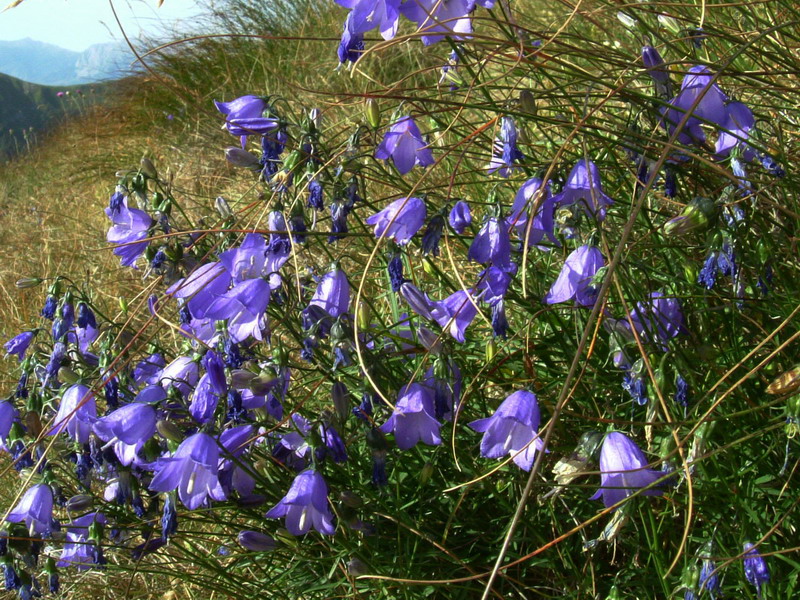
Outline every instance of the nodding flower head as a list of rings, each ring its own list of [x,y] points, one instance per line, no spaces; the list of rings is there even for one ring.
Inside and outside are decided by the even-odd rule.
[[[51,488],[45,484],[37,484],[28,489],[18,503],[5,519],[9,522],[24,523],[31,535],[48,536],[52,528],[53,494]]]
[[[423,225],[426,219],[427,213],[425,203],[422,199],[414,197],[396,199],[381,211],[369,217],[365,221],[368,225],[375,225],[375,237],[384,236],[395,241],[399,245],[406,245]]]
[[[594,500],[602,498],[605,506],[610,508],[638,490],[649,486],[662,477],[662,472],[646,468],[648,462],[643,453],[636,444],[625,435],[618,432],[610,432],[605,437],[600,454],[601,485],[599,491],[590,499]],[[661,495],[662,491],[655,489],[648,489],[641,494],[652,496]]]
[[[314,469],[307,469],[296,476],[288,492],[275,507],[266,513],[266,518],[285,518],[286,529],[293,535],[305,535],[312,527],[320,533],[326,535],[333,535],[335,531],[333,519],[328,500],[328,487],[322,475]]]
[[[500,133],[498,137],[493,144],[492,154],[490,162],[487,168],[489,174],[497,172],[501,177],[508,178],[516,168],[515,164],[525,158],[523,154],[519,149],[517,145],[517,131],[514,121],[509,117],[502,117]]]
[[[401,174],[406,174],[416,165],[424,167],[434,164],[434,158],[429,147],[412,117],[408,116],[403,116],[390,127],[377,149],[375,154],[376,158],[383,160],[391,159]]]
[[[569,255],[557,279],[544,299],[546,304],[554,304],[568,301],[574,299],[578,305],[589,307],[593,306],[596,300],[598,290],[595,285],[594,279],[600,268],[604,266],[604,260],[599,248],[585,245],[578,248]]]
[[[394,411],[389,419],[379,429],[383,434],[394,433],[396,443],[401,450],[407,450],[413,447],[420,441],[428,445],[441,445],[440,424],[435,417],[434,393],[432,389],[419,383],[413,383],[406,386],[400,391]]]
[[[605,219],[607,207],[615,202],[603,192],[599,171],[594,162],[590,160],[581,159],[573,167],[563,190],[551,199],[556,206],[563,207],[577,205],[586,213],[600,221]]]

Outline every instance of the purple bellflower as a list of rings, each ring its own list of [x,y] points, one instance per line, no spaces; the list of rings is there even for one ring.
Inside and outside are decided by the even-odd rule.
[[[555,203],[551,195],[549,183],[542,192],[542,180],[538,178],[531,178],[524,183],[517,193],[509,215],[506,220],[509,226],[514,228],[522,241],[527,240],[529,246],[536,246],[542,249],[548,249],[541,244],[547,236],[553,246],[561,246],[554,232],[554,219]],[[529,230],[528,214],[537,201],[539,206]],[[543,192],[544,197],[539,199]]]
[[[560,208],[577,204],[588,214],[600,221],[604,220],[606,215],[606,208],[615,202],[604,193],[598,168],[593,161],[581,159],[573,167],[563,190],[552,198],[553,203]]]
[[[691,114],[678,135],[678,139],[682,144],[704,143],[706,138],[702,127],[703,121],[720,126],[725,126],[728,116],[726,105],[728,98],[716,84],[712,82],[713,76],[706,66],[693,66],[682,81],[681,88],[677,96],[670,101],[669,106],[662,108],[663,119],[662,123],[672,135],[687,113]]]
[[[400,391],[394,411],[388,420],[379,429],[383,434],[393,433],[398,447],[402,450],[407,450],[413,447],[420,441],[428,445],[441,445],[440,424],[435,418],[434,393],[430,388],[418,383],[413,383],[406,386]]]
[[[216,298],[206,311],[205,317],[216,320],[227,320],[227,328],[231,340],[236,343],[241,343],[251,337],[261,342],[264,338],[263,331],[266,325],[265,311],[269,302],[271,290],[270,282],[260,277],[243,281],[224,294]]]
[[[758,597],[761,598],[761,589],[764,584],[770,582],[770,574],[766,562],[757,549],[752,543],[748,542],[744,544],[744,560],[743,564],[746,580],[756,588]]]
[[[431,45],[443,39],[447,36],[455,40],[465,40],[472,31],[472,26],[470,14],[476,4],[468,0],[408,0],[400,6],[400,12],[411,21],[416,23],[424,45]]]
[[[166,391],[171,387],[177,388],[184,397],[188,395],[197,382],[199,375],[199,371],[197,363],[189,356],[182,356],[175,359],[161,371],[159,378],[159,383]]]
[[[309,304],[320,307],[331,316],[335,318],[340,316],[348,312],[350,303],[350,285],[344,272],[335,264],[320,280],[313,297]]]
[[[106,524],[106,519],[103,513],[92,512],[77,518],[68,524],[67,539],[59,561],[56,566],[60,568],[67,567],[75,567],[79,570],[86,570],[95,565],[101,565],[106,562],[102,554],[102,550],[90,536],[90,528],[95,523]]]
[[[266,513],[266,518],[285,518],[286,529],[293,535],[305,535],[312,527],[323,535],[333,535],[335,531],[332,514],[328,502],[328,487],[322,475],[313,469],[307,469],[296,476],[288,492],[275,507]]]
[[[218,481],[219,448],[215,440],[206,433],[196,433],[182,442],[172,457],[160,458],[157,462],[156,471],[149,489],[160,492],[168,492],[177,488],[180,499],[188,509],[195,510],[204,504],[208,498],[220,501],[225,500],[225,494]]]
[[[449,224],[457,234],[462,235],[466,229],[472,222],[472,218],[469,204],[463,200],[459,200],[454,205],[449,214]]]
[[[749,132],[755,125],[755,118],[751,110],[744,104],[740,102],[730,102],[726,107],[727,117],[722,126],[724,130],[720,132],[716,142],[715,151],[720,158],[730,155],[732,149],[738,146],[743,149],[743,157],[745,161],[750,162],[755,158],[756,154],[746,142],[749,136]]]
[[[487,169],[490,174],[497,171],[501,177],[508,178],[516,168],[514,166],[515,163],[525,158],[521,151],[517,148],[517,132],[515,124],[512,118],[508,117],[502,117],[499,137],[494,140],[491,159]]]
[[[673,297],[666,297],[660,292],[652,292],[650,301],[638,303],[631,316],[631,320],[637,332],[645,343],[657,343],[664,347],[669,340],[686,331],[683,317],[678,299]]]
[[[88,387],[80,384],[76,384],[67,389],[63,394],[57,415],[54,420],[55,424],[49,435],[54,435],[65,431],[74,440],[82,444],[87,444],[96,418],[96,407],[95,398]]]
[[[128,466],[136,460],[137,453],[150,438],[155,434],[157,417],[155,409],[151,405],[135,402],[118,409],[97,421],[94,425],[94,433],[108,445],[112,445],[121,464]]]
[[[490,264],[506,272],[515,269],[510,258],[511,248],[508,229],[505,220],[492,217],[485,222],[471,244],[468,253],[468,258],[483,264]]]
[[[441,327],[446,328],[454,339],[461,343],[465,342],[465,334],[466,328],[470,325],[477,313],[477,309],[475,303],[475,298],[468,296],[464,290],[459,290],[443,300],[438,302],[433,303],[431,314],[433,318]]]
[[[115,208],[106,208],[105,213],[113,223],[107,233],[107,242],[117,245],[112,252],[120,257],[122,266],[133,267],[136,261],[145,251],[148,244],[146,240],[150,228],[153,224],[153,219],[143,210],[128,208],[128,198],[126,197]]]
[[[248,530],[243,530],[238,533],[237,539],[238,543],[246,550],[254,552],[267,552],[273,550],[277,547],[277,543],[273,537],[256,531]]]
[[[393,239],[398,245],[406,245],[422,226],[426,219],[427,213],[424,201],[415,197],[397,199],[381,211],[367,218],[365,222],[370,225],[374,225],[376,237],[384,236],[389,239]]]
[[[347,62],[354,63],[357,61],[364,50],[363,33],[356,33],[352,31],[353,15],[352,11],[347,17],[344,24],[342,36],[337,51],[338,59],[342,65]]]
[[[554,304],[568,301],[574,299],[577,304],[581,306],[590,307],[594,305],[598,291],[593,282],[595,276],[600,268],[604,266],[604,260],[599,249],[593,246],[584,245],[578,248],[569,255],[557,279],[544,299],[545,304]]]
[[[409,116],[403,116],[392,125],[377,148],[375,155],[378,159],[387,160],[391,158],[400,174],[404,175],[413,169],[415,165],[426,167],[435,163],[431,150],[423,138],[421,133],[413,118]],[[375,0],[361,0],[361,2],[370,1]]]
[[[599,491],[590,499],[595,500],[602,498],[605,506],[610,507],[620,502],[638,490],[649,486],[661,478],[664,474],[659,471],[645,468],[648,462],[643,453],[636,444],[625,435],[618,432],[610,432],[605,437],[600,454],[601,485]],[[643,495],[654,496],[661,495],[661,490],[650,489],[642,492]]]
[[[37,484],[28,489],[18,503],[5,519],[9,522],[24,523],[31,535],[48,536],[52,528],[53,494],[51,488],[45,484]]]
[[[27,350],[36,334],[36,330],[29,331],[26,331],[19,334],[5,343],[4,346],[7,355],[16,355],[20,363],[24,358]]]
[[[184,279],[180,279],[167,290],[167,294],[177,298],[186,300],[191,317],[201,319],[205,317],[206,311],[215,299],[226,292],[231,282],[231,276],[223,262],[212,262],[200,266]]]
[[[222,102],[214,101],[217,110],[227,118],[225,126],[229,133],[236,136],[240,136],[243,148],[247,135],[262,135],[278,127],[277,119],[264,117],[264,112],[269,110],[269,106],[264,98],[252,95],[245,95],[229,102]]]
[[[500,458],[512,454],[514,463],[525,471],[530,471],[537,451],[541,451],[544,445],[538,434],[540,415],[537,398],[532,392],[521,390],[508,395],[491,417],[470,422],[468,426],[479,433],[483,433],[481,444],[481,456],[488,458]]]
[[[352,10],[349,17],[349,28],[352,33],[362,34],[377,28],[385,40],[393,39],[396,35],[400,14],[400,0],[335,0],[339,5]]]

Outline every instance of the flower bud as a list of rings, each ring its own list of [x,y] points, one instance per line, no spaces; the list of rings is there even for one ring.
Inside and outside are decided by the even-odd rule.
[[[357,558],[354,558],[347,563],[347,568],[348,574],[354,577],[367,574],[369,571],[367,566],[364,562]]]
[[[222,218],[225,219],[231,218],[233,215],[232,211],[227,201],[224,197],[220,196],[215,199],[215,208]]]
[[[434,471],[434,465],[430,462],[425,462],[420,472],[420,478],[419,476],[420,485],[424,485],[430,480],[432,476]]]
[[[251,153],[239,147],[229,147],[225,149],[225,155],[226,159],[233,167],[246,168],[254,170],[258,170],[261,166],[258,157]]]
[[[492,339],[487,342],[485,349],[485,354],[486,364],[491,363],[496,355],[497,351],[497,346],[495,341],[496,340]]]
[[[717,207],[713,200],[703,197],[696,197],[687,205],[681,215],[669,220],[665,225],[664,229],[667,235],[683,235],[693,231],[699,231],[707,228],[717,216]]]
[[[61,366],[58,372],[58,378],[62,381],[69,384],[73,384],[77,383],[80,379],[79,375],[67,366]]]
[[[93,505],[93,499],[91,496],[83,494],[78,494],[68,499],[65,506],[68,511],[78,513],[87,512]]]
[[[377,101],[373,98],[367,98],[365,102],[365,113],[366,119],[370,126],[376,129],[380,126],[380,110]]]
[[[537,113],[537,108],[535,98],[531,90],[527,89],[522,89],[519,93],[519,103],[520,109],[524,112],[534,115]]]
[[[350,414],[350,408],[349,393],[345,384],[340,381],[336,381],[332,387],[332,399],[336,413],[341,422],[344,422]]]
[[[22,289],[26,289],[35,287],[42,283],[43,279],[36,277],[28,277],[17,280],[15,284],[17,288]]]
[[[766,393],[773,395],[781,395],[794,392],[800,387],[800,364],[793,367],[793,368],[785,372],[772,382],[766,389]]]
[[[149,178],[154,180],[158,179],[158,174],[156,169],[154,165],[150,159],[146,157],[143,157],[140,162],[140,172]]]
[[[342,490],[339,495],[339,500],[345,505],[351,508],[357,509],[363,506],[364,502],[362,498],[353,492],[349,490]]]
[[[250,371],[243,369],[237,369],[232,371],[231,376],[231,388],[240,389],[249,388],[256,376],[255,374]]]
[[[652,79],[661,83],[667,83],[669,80],[669,72],[663,67],[664,62],[658,51],[654,47],[647,45],[642,48],[642,58],[644,65]]]
[[[166,439],[175,442],[179,442],[183,441],[183,435],[179,428],[174,423],[162,419],[157,421],[156,425],[156,429],[161,436]]]
[[[430,353],[438,355],[442,350],[442,343],[440,337],[427,328],[422,326],[420,326],[417,331],[418,340]]]
[[[673,34],[676,35],[681,31],[681,25],[679,21],[673,17],[665,14],[658,14],[657,19],[661,25]]]
[[[256,531],[243,530],[238,534],[237,538],[240,545],[247,550],[255,552],[266,552],[274,550],[277,546],[276,540],[270,536]]]

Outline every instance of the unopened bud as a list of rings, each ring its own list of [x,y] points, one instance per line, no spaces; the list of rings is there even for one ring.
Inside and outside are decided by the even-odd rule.
[[[442,343],[440,337],[426,327],[420,326],[417,331],[418,338],[420,342],[430,353],[438,355],[442,350]]]
[[[242,369],[238,369],[231,372],[231,387],[238,389],[249,388],[256,376],[256,375],[250,371]]]
[[[66,366],[62,366],[58,372],[58,378],[62,381],[66,383],[73,384],[78,382],[81,378],[73,370]]]
[[[434,465],[430,462],[425,462],[420,472],[420,478],[419,476],[420,485],[425,485],[431,478],[434,472]]]
[[[143,157],[140,162],[140,172],[149,178],[154,180],[158,179],[158,174],[156,169],[154,165],[150,159],[146,157]]]
[[[181,430],[172,422],[163,419],[156,422],[156,429],[162,437],[170,441],[179,442],[183,441],[183,436]]]
[[[233,213],[227,201],[224,197],[220,196],[215,199],[215,208],[220,215],[223,219],[227,219],[233,217]]]
[[[35,287],[41,284],[43,280],[37,277],[28,277],[17,280],[15,284],[17,288],[22,289],[26,289]]]
[[[367,98],[365,102],[365,113],[366,119],[370,126],[376,129],[380,126],[380,110],[377,101],[373,98]]]
[[[229,147],[225,149],[225,157],[228,162],[235,167],[257,170],[261,167],[258,157],[251,153],[239,147]]]
[[[83,494],[79,494],[68,499],[65,506],[68,511],[77,513],[89,511],[93,504],[93,499],[91,496]]]
[[[332,387],[332,398],[335,410],[338,417],[341,422],[344,422],[350,414],[350,406],[349,393],[345,384],[340,381],[336,381]]]
[[[43,431],[43,427],[38,412],[32,411],[28,411],[24,416],[23,421],[30,435],[37,438]]]
[[[487,363],[492,362],[497,352],[497,347],[495,341],[492,339],[487,342],[485,349],[485,358]]]
[[[713,200],[703,197],[696,197],[687,205],[681,215],[669,220],[665,225],[664,229],[667,235],[683,235],[690,232],[703,230],[708,227],[716,217],[717,213],[717,207]]]
[[[766,393],[773,395],[781,395],[794,392],[800,387],[800,365],[795,365],[793,368],[785,372],[772,382],[766,389]]]
[[[519,93],[519,103],[520,109],[524,112],[534,115],[537,113],[537,107],[534,95],[531,90],[527,89],[522,89]]]
[[[354,577],[367,574],[369,570],[366,564],[358,558],[354,558],[347,563],[347,568],[348,574]]]
[[[254,531],[243,530],[239,533],[237,538],[240,545],[247,550],[255,552],[266,552],[274,550],[277,546],[276,540],[269,535]]]
[[[360,496],[353,492],[349,490],[342,490],[339,495],[339,500],[345,505],[351,508],[357,509],[363,506],[364,502]]]

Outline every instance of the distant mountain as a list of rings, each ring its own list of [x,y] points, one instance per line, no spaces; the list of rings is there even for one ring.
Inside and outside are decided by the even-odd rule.
[[[76,85],[116,79],[131,73],[130,65],[134,57],[127,45],[123,42],[111,42],[93,45],[83,52],[76,52],[53,45],[28,39],[13,41],[0,41],[0,72],[22,80],[42,85]]]
[[[66,118],[84,111],[91,105],[101,100],[106,95],[109,84],[94,84],[84,89],[43,86],[0,74],[0,162],[25,151],[41,140],[48,130]]]

